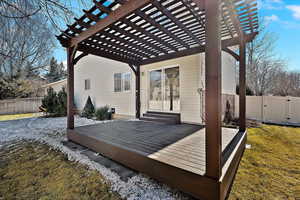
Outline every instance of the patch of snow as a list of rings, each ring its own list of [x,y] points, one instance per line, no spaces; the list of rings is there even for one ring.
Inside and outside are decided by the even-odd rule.
[[[251,144],[246,144],[245,148],[247,149],[251,149]]]
[[[67,156],[69,160],[81,163],[89,167],[90,169],[97,170],[111,185],[112,190],[118,192],[121,196],[123,198],[130,200],[143,199],[141,200],[156,199],[166,199],[170,200],[175,199],[189,199],[189,197],[177,190],[171,188],[164,184],[162,184],[142,174],[137,173],[136,175],[132,177],[126,182],[120,179],[120,176],[109,169],[91,160],[86,156],[82,154],[79,150],[73,150],[63,145],[62,141],[66,140],[66,117],[62,117],[58,118],[31,118],[0,122],[0,150],[4,143],[10,143],[13,145],[14,141],[28,140],[35,141],[49,145],[53,149],[61,151]],[[109,123],[113,121],[97,121],[85,118],[75,117],[75,125],[80,126],[101,123]],[[132,119],[128,121],[133,121]]]

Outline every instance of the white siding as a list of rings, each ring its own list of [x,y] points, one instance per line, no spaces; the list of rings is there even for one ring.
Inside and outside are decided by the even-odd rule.
[[[225,52],[222,52],[222,93],[225,94],[236,94],[236,69],[235,60],[232,56]]]
[[[205,88],[205,71],[204,53],[201,54],[184,57],[142,66],[141,72],[144,74],[141,77],[141,99],[142,113],[147,111],[148,85],[149,80],[148,75],[149,75],[148,70],[158,69],[162,67],[173,66],[179,65],[180,75],[180,95],[181,119],[183,122],[196,123],[202,123],[202,118],[203,112],[202,110],[203,106],[201,102],[201,95],[196,91],[200,88]],[[222,52],[222,93],[227,94],[235,94],[236,83],[235,80],[235,61],[229,54]]]
[[[200,78],[200,55],[194,55],[165,61],[142,66],[141,70],[142,74],[141,79],[141,103],[142,113],[146,112],[148,107],[147,105],[148,93],[148,83],[149,79],[148,77],[149,73],[148,72],[149,70],[158,69],[162,67],[174,66],[179,65],[180,93],[180,100],[181,120],[184,122],[191,122],[197,123],[201,122],[200,113],[200,96],[197,91],[199,83]]]
[[[123,63],[95,56],[90,55],[81,59],[75,67],[75,83],[74,87],[75,93],[75,104],[77,108],[81,110],[84,106],[86,102],[88,96],[90,96],[96,108],[107,105],[116,108],[116,113],[122,115],[135,115],[135,93],[134,95],[135,88],[134,75],[135,74],[131,73],[131,90],[124,92],[114,92],[114,73],[132,72],[128,65]],[[91,86],[90,90],[84,90],[84,79],[90,79]]]
[[[79,61],[79,62],[75,67],[75,102],[78,109],[82,109],[89,94],[96,107],[107,105],[116,108],[116,114],[135,116],[135,76],[127,64],[122,63],[94,56],[88,56]],[[200,88],[204,88],[205,81],[204,80],[204,53],[200,54],[194,55],[141,66],[141,114],[146,112],[148,108],[148,70],[158,69],[162,67],[174,66],[178,65],[180,72],[180,100],[181,118],[183,122],[196,123],[201,123],[201,110],[202,106],[200,95],[197,90]],[[222,72],[222,77],[223,93],[231,94],[235,94],[235,71],[234,60],[227,54],[223,53],[222,56],[223,63]],[[131,90],[128,92],[114,92],[114,82],[113,77],[114,73],[123,73],[126,72],[131,72]],[[91,90],[84,90],[84,79],[90,79],[91,83]]]

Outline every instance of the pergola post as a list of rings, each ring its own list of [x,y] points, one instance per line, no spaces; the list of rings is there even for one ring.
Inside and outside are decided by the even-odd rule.
[[[136,92],[135,90],[136,98],[136,118],[139,119],[140,119],[140,109],[141,105],[140,96],[140,66],[136,66]]]
[[[68,49],[67,47],[67,96],[67,129],[74,129],[74,62],[73,64],[74,49],[73,47],[69,47]]]
[[[240,60],[239,63],[239,130],[241,131],[245,131],[246,129],[246,46],[244,40],[241,40],[239,47]]]
[[[206,16],[205,25],[206,43],[205,52],[205,85],[206,89],[205,98],[205,107],[206,121],[205,134],[206,150],[205,148],[206,156],[206,175],[216,180],[219,180],[221,173],[221,113],[221,59],[220,18],[220,7],[221,3],[220,0],[205,0],[205,18]]]

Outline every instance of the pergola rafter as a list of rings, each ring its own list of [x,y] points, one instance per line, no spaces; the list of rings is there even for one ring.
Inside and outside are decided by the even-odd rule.
[[[76,17],[74,24],[68,26],[68,29],[57,37],[65,47],[72,46],[76,44],[80,45],[83,50],[85,47],[90,51],[93,46],[95,51],[99,51],[100,46],[102,51],[116,55],[122,59],[124,63],[131,63],[133,59],[139,66],[148,63],[154,60],[161,60],[165,57],[172,58],[170,55],[176,55],[177,52],[185,56],[189,52],[193,52],[200,53],[194,48],[203,49],[201,46],[205,45],[205,17],[204,0],[131,0],[129,1],[93,0],[94,6],[89,10],[84,10],[84,15],[78,19]],[[221,3],[222,13],[220,34],[222,40],[232,39],[234,41],[237,36],[243,37],[252,36],[256,34],[258,26],[257,15],[257,4],[255,0],[223,0]],[[230,45],[239,45],[238,41]]]

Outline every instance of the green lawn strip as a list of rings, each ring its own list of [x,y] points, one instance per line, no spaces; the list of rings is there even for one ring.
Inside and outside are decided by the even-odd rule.
[[[109,186],[97,171],[87,169],[86,167],[78,163],[68,161],[66,157],[61,153],[50,149],[48,146],[35,143],[22,143],[5,150],[0,150],[0,199],[68,199],[112,199],[112,200],[121,198],[115,193],[109,192]]]
[[[299,157],[300,153],[300,128],[295,128],[279,126],[270,126],[264,125],[259,128],[252,128],[248,129],[248,139],[247,143],[252,145],[251,149],[246,149],[240,165],[238,171],[229,199],[234,200],[238,199],[245,200],[260,200],[258,199],[271,200],[283,199],[294,200],[300,197],[300,161]]]

